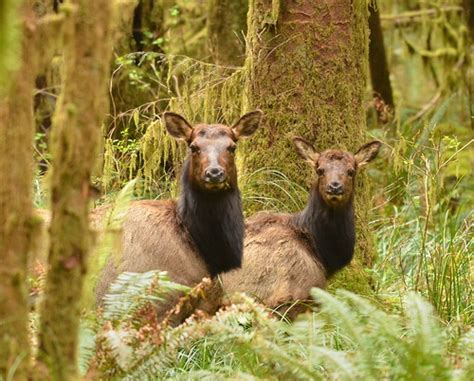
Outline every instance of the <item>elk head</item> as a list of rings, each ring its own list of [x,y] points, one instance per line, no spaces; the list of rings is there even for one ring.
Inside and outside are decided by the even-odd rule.
[[[297,153],[308,163],[314,168],[318,177],[316,185],[316,189],[326,204],[332,208],[340,208],[347,204],[353,197],[355,185],[355,178],[357,171],[375,158],[380,150],[381,142],[377,141],[373,141],[364,145],[354,154],[343,150],[333,149],[329,149],[320,153],[316,151],[312,145],[304,139],[296,136],[293,140],[296,147]]]
[[[258,129],[262,114],[261,110],[257,110],[244,115],[231,127],[221,124],[198,124],[193,127],[185,118],[175,113],[167,112],[163,115],[165,125],[167,130],[174,138],[185,141],[188,145],[190,152],[189,156],[188,177],[192,185],[201,190],[216,192],[224,190],[237,188],[237,175],[235,159],[236,142],[251,135]]]

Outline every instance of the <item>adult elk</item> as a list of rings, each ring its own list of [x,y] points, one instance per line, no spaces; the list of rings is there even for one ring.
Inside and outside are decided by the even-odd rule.
[[[186,142],[189,148],[189,152],[183,166],[181,181],[181,193],[178,200],[144,201],[132,202],[122,225],[122,256],[117,267],[115,259],[110,258],[100,276],[96,291],[97,301],[101,300],[113,280],[122,272],[144,272],[157,269],[167,271],[172,280],[181,284],[192,286],[200,282],[203,277],[214,277],[218,274],[241,267],[244,233],[244,224],[240,193],[238,188],[235,158],[236,142],[240,139],[252,135],[258,127],[263,112],[257,110],[244,115],[231,127],[220,124],[199,124],[193,127],[180,115],[170,112],[164,113],[164,123],[169,134],[175,138]],[[95,212],[100,219],[100,210]]]
[[[376,157],[382,144],[376,140],[363,146],[354,154],[345,151],[332,149],[319,153],[315,151],[311,144],[296,136],[293,141],[300,156],[316,170],[317,178],[312,187],[306,208],[297,214],[282,214],[260,213],[246,220],[246,236],[244,244],[244,258],[241,268],[222,275],[224,290],[229,293],[239,291],[252,295],[269,307],[276,308],[280,306],[291,315],[298,313],[303,306],[295,307],[291,311],[287,311],[287,305],[297,301],[310,300],[310,289],[314,287],[324,288],[329,277],[350,263],[354,253],[355,237],[353,201],[354,197],[356,172]]]

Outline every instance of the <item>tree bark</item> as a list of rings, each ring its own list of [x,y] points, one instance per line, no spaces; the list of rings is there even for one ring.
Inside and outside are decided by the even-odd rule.
[[[240,66],[244,63],[245,55],[245,48],[244,37],[247,31],[247,22],[248,0],[211,0],[209,3],[207,23],[207,29],[208,47],[214,62],[220,65],[231,66]]]
[[[32,248],[35,227],[39,227],[32,214],[33,145],[34,130],[33,107],[33,90],[37,56],[34,47],[36,20],[30,3],[26,2],[20,9],[23,19],[23,33],[17,70],[8,72],[11,80],[6,88],[0,89],[0,166],[1,179],[0,184],[0,379],[6,379],[10,370],[16,367],[13,376],[15,380],[26,380],[29,366],[28,309],[26,280],[28,255]]]
[[[369,54],[369,61],[372,86],[375,95],[381,98],[386,105],[393,109],[394,106],[392,90],[389,75],[389,70],[386,57],[382,30],[380,21],[379,10],[376,3],[374,2],[369,5],[369,25],[370,31]]]
[[[276,168],[283,171],[292,181],[301,184],[307,183],[313,174],[297,156],[294,148],[288,138],[293,135],[300,135],[312,141],[320,151],[335,146],[353,151],[367,140],[364,104],[364,95],[367,79],[368,27],[367,1],[363,0],[331,0],[319,1],[305,0],[284,3],[277,0],[251,0],[249,6],[247,68],[249,73],[246,92],[249,98],[250,108],[262,108],[265,116],[261,130],[246,147],[246,170],[250,173],[261,168]],[[368,185],[365,177],[362,173],[358,180],[358,190],[356,198],[357,230],[356,264],[371,265],[374,252],[370,233],[367,227],[370,193],[361,187]],[[263,183],[255,191],[270,197],[278,197],[275,189]],[[358,289],[361,282],[367,284],[365,274],[362,270],[364,282],[355,279],[353,285],[343,284],[346,288]]]
[[[100,127],[108,105],[107,88],[110,71],[110,62],[112,47],[112,25],[114,6],[110,0],[76,0],[64,4],[63,10],[68,16],[65,26],[63,86],[54,116],[51,146],[52,160],[51,189],[51,200],[52,216],[50,228],[51,240],[44,300],[41,308],[38,357],[40,362],[50,369],[52,379],[69,380],[77,377],[77,352],[80,303],[87,258],[91,243],[91,234],[88,221],[90,193],[90,178],[95,162],[100,135]]]

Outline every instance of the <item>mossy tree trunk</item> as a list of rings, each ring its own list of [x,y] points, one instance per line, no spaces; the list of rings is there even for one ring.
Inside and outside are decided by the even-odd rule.
[[[382,27],[380,21],[379,10],[375,1],[369,5],[369,25],[370,31],[369,54],[369,62],[372,86],[375,95],[381,98],[386,105],[393,109],[394,105],[392,90],[389,75],[389,70],[385,51]]]
[[[245,57],[245,46],[244,39],[247,29],[248,0],[211,0],[208,4],[207,33],[208,47],[214,62],[220,65],[231,66],[239,66],[243,64]]]
[[[280,169],[292,180],[300,184],[308,183],[313,175],[310,170],[297,156],[288,136],[300,135],[310,140],[320,150],[335,146],[353,151],[367,140],[364,104],[364,97],[367,81],[368,25],[367,0],[327,0],[323,1],[303,0],[296,2],[281,2],[277,0],[251,0],[249,6],[247,67],[248,73],[247,92],[249,99],[249,108],[261,108],[265,115],[262,128],[247,148],[245,167],[248,172],[267,167]],[[374,253],[368,228],[369,192],[361,187],[366,185],[365,176],[361,175],[358,179],[359,184],[356,202],[358,234],[357,239],[356,265],[370,266]],[[342,284],[349,288],[364,288],[368,281],[363,271],[356,272],[365,276],[356,280],[354,285]],[[274,188],[263,185],[259,192],[269,197],[279,195]]]
[[[34,129],[33,110],[33,90],[37,56],[34,47],[36,20],[30,3],[26,1],[20,9],[23,19],[23,33],[17,71],[7,71],[10,81],[0,89],[0,171],[1,175],[0,188],[0,379],[8,379],[7,375],[16,365],[16,370],[13,374],[14,380],[26,380],[29,363],[28,318],[28,305],[26,281],[28,255],[31,249],[36,224],[32,214],[33,144]],[[11,2],[10,6],[16,6],[17,2]]]
[[[63,10],[68,16],[65,26],[63,86],[54,116],[51,146],[52,157],[51,194],[52,219],[50,228],[51,240],[48,263],[49,269],[46,280],[44,300],[40,312],[39,361],[50,369],[52,379],[69,380],[77,377],[77,355],[80,303],[87,257],[91,244],[91,233],[88,221],[90,186],[90,179],[97,154],[101,124],[107,110],[108,99],[107,93],[112,45],[112,25],[114,6],[110,0],[77,0],[65,3]]]

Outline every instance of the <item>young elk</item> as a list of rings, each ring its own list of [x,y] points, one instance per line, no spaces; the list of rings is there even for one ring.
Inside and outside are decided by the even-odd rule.
[[[329,277],[350,263],[353,256],[355,240],[354,215],[353,201],[354,197],[356,172],[376,157],[382,144],[376,140],[361,147],[354,155],[346,151],[330,149],[320,153],[316,152],[310,143],[296,136],[293,140],[299,155],[315,169],[318,178],[313,184],[306,208],[297,214],[280,214],[260,213],[246,220],[246,236],[244,244],[244,256],[242,268],[222,275],[225,292],[245,292],[255,297],[267,306],[274,308],[297,301],[310,300],[310,290],[314,287],[324,288]],[[292,316],[300,311],[301,306],[287,312]],[[283,306],[283,312],[288,308]]]
[[[167,271],[172,280],[181,284],[192,286],[200,282],[203,277],[214,277],[218,274],[241,267],[244,233],[244,224],[240,194],[237,183],[237,173],[235,159],[236,142],[240,139],[252,135],[258,127],[262,115],[262,111],[254,111],[244,115],[231,127],[220,124],[199,124],[193,127],[180,115],[169,112],[164,114],[165,126],[170,135],[187,143],[190,152],[183,165],[181,181],[181,193],[178,200],[146,201],[133,202],[127,213],[122,228],[122,257],[117,268],[115,260],[110,259],[100,276],[96,291],[98,302],[102,299],[112,281],[122,272],[144,272],[157,269]],[[103,211],[97,210],[93,219],[100,219]]]

